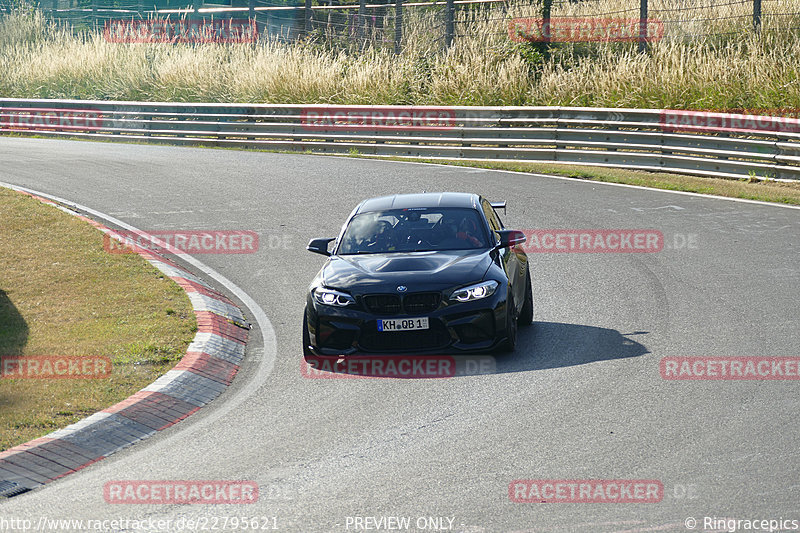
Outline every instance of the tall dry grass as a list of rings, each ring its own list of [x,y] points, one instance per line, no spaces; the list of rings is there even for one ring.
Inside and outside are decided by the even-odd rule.
[[[716,48],[710,48],[700,43],[684,43],[677,41],[667,41],[654,44],[651,55],[642,55],[630,52],[616,53],[605,50],[590,58],[569,55],[568,50],[560,60],[546,64],[538,84],[542,96],[536,102],[542,104],[584,105],[622,107],[716,109],[767,109],[800,107],[800,40],[787,41],[780,35],[767,35],[761,38],[751,37]]]
[[[798,0],[764,1],[765,23],[761,36],[754,35],[745,2],[728,6],[730,18],[712,18],[714,0],[651,0],[651,17],[667,14],[665,39],[653,43],[649,54],[638,54],[633,43],[579,43],[555,45],[545,57],[541,46],[510,41],[507,34],[508,19],[538,13],[537,5],[511,7],[507,14],[495,9],[479,14],[460,12],[455,45],[445,51],[442,46],[440,16],[425,10],[407,10],[404,53],[396,57],[389,48],[339,49],[314,41],[290,44],[265,39],[256,44],[111,44],[95,33],[77,34],[48,22],[37,11],[15,12],[0,23],[0,95],[10,97],[301,103],[472,105],[581,105],[621,107],[669,107],[710,109],[800,107],[800,34],[789,26],[800,26],[799,14],[778,29],[768,13],[800,11]],[[552,16],[638,16],[638,0],[592,0],[584,2],[556,4]],[[707,33],[724,33],[730,29],[731,35],[711,36]]]

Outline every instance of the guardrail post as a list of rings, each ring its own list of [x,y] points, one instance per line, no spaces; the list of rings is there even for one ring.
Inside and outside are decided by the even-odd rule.
[[[753,23],[755,32],[759,32],[761,27],[762,8],[762,4],[761,0],[753,0]]]
[[[255,0],[249,0],[249,16],[250,20],[255,19]]]
[[[92,23],[94,27],[95,30],[97,30],[98,23],[97,10],[97,0],[92,0],[91,3],[91,11]]]
[[[304,19],[305,21],[304,26],[304,30],[306,37],[310,34],[312,30],[312,4],[311,0],[305,0],[304,13]]]
[[[396,0],[395,23],[395,37],[394,50],[395,54],[400,54],[402,46],[402,31],[403,13],[402,0]]]
[[[377,31],[375,32],[380,34],[381,41],[384,39],[383,35],[383,31],[385,23],[386,13],[386,7],[380,7],[376,9],[375,30]],[[379,0],[378,4],[382,6],[389,3],[387,0]]]
[[[200,17],[199,10],[201,8],[202,4],[202,0],[193,0],[193,7],[192,18],[197,19],[201,18]]]
[[[359,6],[357,14],[356,27],[356,36],[358,44],[363,47],[363,42],[365,30],[366,22],[366,0],[359,0]]]
[[[648,0],[640,0],[639,32],[638,39],[638,49],[640,53],[646,52],[648,47],[648,26],[647,22],[648,16]]]
[[[449,48],[452,44],[454,37],[454,13],[455,9],[454,0],[446,0],[445,18],[445,46]]]
[[[543,4],[542,15],[542,28],[543,40],[546,46],[550,44],[551,40],[551,22],[552,0],[544,0]]]
[[[330,39],[332,37],[331,32],[331,28],[332,14],[333,10],[328,8],[327,13],[327,22],[325,30],[326,37]],[[328,5],[329,7],[333,5],[333,0],[328,0]]]

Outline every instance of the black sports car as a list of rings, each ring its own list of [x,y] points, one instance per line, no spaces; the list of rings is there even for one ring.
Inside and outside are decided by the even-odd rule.
[[[505,208],[505,204],[492,204],[476,194],[458,193],[424,193],[380,197],[361,202],[350,215],[329,253],[328,246],[335,238],[312,239],[306,249],[329,257],[313,281],[308,295],[303,324],[304,355],[405,354],[484,352],[496,349],[514,350],[517,337],[517,325],[530,325],[533,317],[532,289],[527,257],[519,245],[525,242],[524,232],[504,228],[495,208]]]

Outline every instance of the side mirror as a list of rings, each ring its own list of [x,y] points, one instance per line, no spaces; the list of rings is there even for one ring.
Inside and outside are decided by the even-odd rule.
[[[316,239],[312,239],[307,246],[307,250],[316,253],[327,256],[330,256],[331,254],[328,250],[328,244],[336,238],[318,238]]]
[[[497,244],[496,249],[507,248],[526,242],[527,238],[523,232],[518,230],[501,230],[497,232],[501,241]]]

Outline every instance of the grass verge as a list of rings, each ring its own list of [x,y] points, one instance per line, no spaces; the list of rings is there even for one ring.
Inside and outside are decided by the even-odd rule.
[[[12,356],[106,356],[112,360],[113,370],[107,379],[3,379],[0,391],[0,450],[37,438],[120,401],[149,384],[172,367],[183,355],[197,328],[190,302],[181,288],[139,256],[110,254],[103,250],[103,234],[84,222],[26,195],[0,188],[0,239],[3,243],[3,252],[0,256],[0,359]]]

